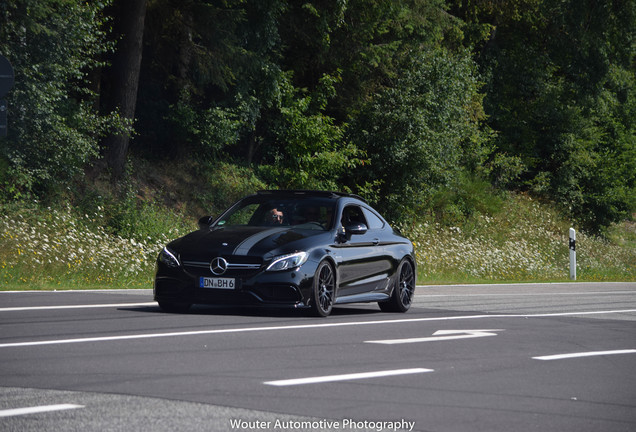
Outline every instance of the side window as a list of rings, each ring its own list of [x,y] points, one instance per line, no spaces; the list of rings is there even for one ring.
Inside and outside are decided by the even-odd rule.
[[[364,224],[368,226],[362,210],[359,206],[347,206],[343,211],[341,222],[343,227],[345,227],[356,224]]]
[[[362,209],[363,211],[365,216],[368,223],[368,227],[370,230],[381,229],[384,227],[384,222],[374,213],[368,209],[364,208]]]

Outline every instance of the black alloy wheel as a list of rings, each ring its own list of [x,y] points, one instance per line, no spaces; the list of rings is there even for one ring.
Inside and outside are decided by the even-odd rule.
[[[401,262],[397,272],[398,276],[391,297],[388,301],[379,303],[380,309],[385,312],[405,312],[410,308],[415,290],[415,275],[413,266],[409,260],[406,259]]]
[[[335,282],[335,273],[330,263],[326,261],[320,262],[320,264],[315,274],[313,282],[313,290],[311,306],[312,313],[316,316],[325,317],[329,315],[333,308],[336,283]]]

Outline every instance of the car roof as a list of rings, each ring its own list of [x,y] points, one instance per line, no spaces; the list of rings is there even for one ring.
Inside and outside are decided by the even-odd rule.
[[[353,198],[361,201],[368,204],[366,200],[358,195],[339,192],[330,191],[310,190],[262,190],[257,192],[258,195],[269,195],[273,197],[298,197],[302,196],[311,197],[342,198]]]

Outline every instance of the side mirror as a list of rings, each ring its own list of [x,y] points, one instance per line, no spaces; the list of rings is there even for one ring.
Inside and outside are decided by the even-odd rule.
[[[198,225],[201,230],[209,229],[210,225],[213,220],[214,219],[210,216],[202,216],[198,221]]]
[[[353,224],[345,227],[345,232],[350,235],[360,235],[364,234],[368,231],[368,227],[365,224],[361,223],[356,223],[358,224]]]
[[[340,227],[337,231],[337,235],[336,240],[340,243],[346,243],[347,241],[347,235],[346,231],[344,227]]]

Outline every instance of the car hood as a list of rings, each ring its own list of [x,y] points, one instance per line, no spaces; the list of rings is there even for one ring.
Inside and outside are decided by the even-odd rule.
[[[298,250],[305,249],[307,245],[305,240],[311,237],[329,234],[325,231],[296,229],[288,227],[260,227],[238,226],[236,227],[219,227],[208,230],[201,230],[193,232],[172,242],[168,246],[187,259],[198,257],[207,259],[216,256],[245,255],[267,257]]]

